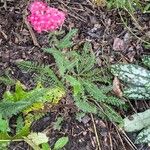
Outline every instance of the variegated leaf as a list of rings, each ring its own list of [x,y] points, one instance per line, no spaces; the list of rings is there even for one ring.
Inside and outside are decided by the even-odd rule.
[[[146,143],[150,143],[150,126],[146,128],[141,131],[136,138],[135,143],[137,144]]]
[[[141,100],[146,100],[150,99],[150,90],[149,90],[145,87],[129,87],[131,88],[126,88],[123,92],[123,96],[130,98],[128,99]]]
[[[144,56],[142,59],[142,61],[145,65],[146,66],[150,68],[150,56]]]
[[[120,79],[127,83],[128,83],[138,86],[145,86],[150,84],[150,71],[147,70],[142,67],[138,66],[139,65],[129,64],[115,64],[117,65],[112,65],[111,70],[112,74],[116,76]]]
[[[125,118],[124,121],[124,125],[123,127],[126,132],[133,132],[138,131],[146,127],[150,126],[150,109],[147,110],[141,113],[137,113],[131,116]]]

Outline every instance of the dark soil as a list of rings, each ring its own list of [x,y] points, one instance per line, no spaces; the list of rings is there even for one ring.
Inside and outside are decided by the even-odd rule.
[[[87,0],[80,0],[80,2],[76,0],[48,0],[49,5],[57,7],[61,10],[66,11],[68,15],[65,23],[62,29],[67,32],[70,28],[78,28],[79,32],[78,36],[74,40],[75,43],[79,43],[86,40],[92,42],[94,53],[96,54],[99,66],[103,66],[106,58],[110,63],[123,62],[134,62],[141,59],[139,58],[144,54],[150,54],[150,52],[143,46],[141,41],[131,34],[122,22],[118,13],[117,10],[109,10],[105,8],[95,7]],[[50,145],[53,145],[56,140],[63,135],[67,135],[69,138],[69,142],[64,149],[69,150],[97,150],[101,148],[101,150],[131,150],[135,149],[142,150],[148,150],[149,148],[144,145],[135,145],[129,140],[128,136],[134,141],[134,134],[127,136],[123,131],[119,131],[115,125],[109,122],[96,117],[96,116],[87,115],[80,122],[76,120],[74,106],[70,108],[64,102],[68,100],[67,96],[64,101],[58,106],[43,118],[35,123],[34,122],[32,127],[33,131],[41,131],[46,130],[50,139]],[[41,47],[45,47],[49,46],[48,33],[38,34],[33,30],[34,38],[31,35],[30,29],[28,28],[24,18],[29,1],[25,0],[6,0],[6,3],[0,1],[0,76],[8,71],[12,74],[13,78],[17,79],[24,83],[28,88],[32,88],[34,85],[31,74],[23,73],[16,67],[15,62],[19,60],[32,60],[40,63],[49,64],[53,63],[53,59],[41,51]],[[130,28],[138,37],[146,40],[149,38],[148,32],[150,28],[149,14],[145,14],[137,13],[136,16],[139,23],[142,28],[141,32],[131,19],[128,13],[122,12],[122,17],[126,19]],[[113,50],[113,42],[116,37],[123,39],[126,37],[127,41],[125,49],[122,51],[117,51]],[[26,150],[30,148],[25,142],[21,142],[19,143],[12,143],[9,148],[11,150]],[[53,121],[54,123],[59,115],[64,118],[60,131],[53,129]],[[142,105],[138,103],[134,104],[136,110],[141,111],[150,106],[143,101]],[[6,89],[4,85],[0,84],[0,97]],[[100,144],[100,148],[99,148],[94,128],[95,124]],[[133,114],[134,110],[130,110],[130,114]],[[126,112],[121,113],[125,114]]]

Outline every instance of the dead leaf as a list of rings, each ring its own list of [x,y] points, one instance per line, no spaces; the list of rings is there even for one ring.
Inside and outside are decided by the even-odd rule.
[[[122,92],[120,88],[120,82],[117,77],[114,77],[113,84],[113,92],[117,95],[115,96],[122,97]]]
[[[118,51],[124,51],[125,47],[124,42],[123,40],[119,38],[115,38],[114,41],[113,46],[113,50]]]

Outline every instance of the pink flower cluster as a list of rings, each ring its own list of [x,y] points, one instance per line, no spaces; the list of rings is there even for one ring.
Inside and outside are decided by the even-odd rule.
[[[61,11],[58,10],[58,9],[50,7],[45,3],[41,1],[33,1],[35,2],[31,3],[29,9],[31,13],[28,17],[28,20],[32,25],[34,29],[35,30],[39,33],[41,33],[43,31],[53,31],[57,29],[64,23],[65,19],[65,13]]]

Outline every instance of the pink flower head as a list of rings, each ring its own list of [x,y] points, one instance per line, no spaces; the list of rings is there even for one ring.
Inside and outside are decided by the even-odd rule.
[[[58,10],[58,9],[50,7],[45,3],[40,1],[35,1],[30,5],[29,9],[31,13],[28,17],[29,22],[31,23],[34,29],[35,30],[39,33],[41,33],[43,31],[53,31],[57,29],[63,24],[65,20],[65,16],[64,12]]]

